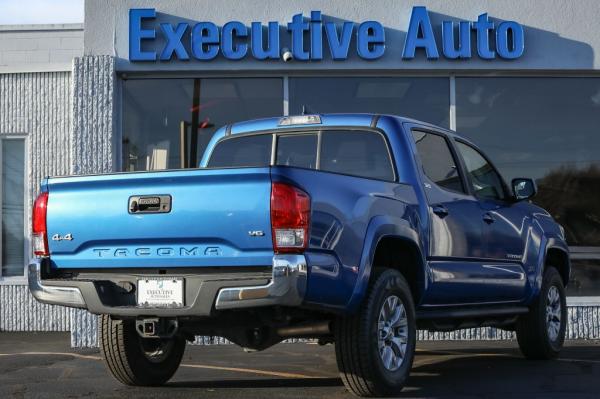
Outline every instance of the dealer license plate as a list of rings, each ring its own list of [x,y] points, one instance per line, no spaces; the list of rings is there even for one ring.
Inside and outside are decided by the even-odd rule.
[[[184,292],[183,285],[183,279],[179,278],[151,278],[138,280],[137,295],[137,300],[138,306],[145,307],[180,307],[184,306],[183,301]]]

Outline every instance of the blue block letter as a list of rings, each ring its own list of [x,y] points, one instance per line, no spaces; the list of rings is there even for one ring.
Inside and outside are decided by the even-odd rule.
[[[487,12],[479,16],[477,22],[473,22],[472,26],[477,32],[477,48],[479,57],[483,59],[495,59],[495,52],[489,49],[489,30],[494,29],[494,23],[488,20]]]
[[[461,58],[466,59],[471,58],[471,52],[470,23],[465,21],[459,22],[459,26],[458,49],[456,48],[454,36],[454,23],[451,21],[443,21],[442,33],[443,51],[445,57],[451,59],[456,59]]]
[[[310,56],[311,60],[321,60],[323,57],[322,34],[322,17],[320,11],[311,11],[310,32],[310,36],[311,40],[310,45]]]
[[[218,28],[214,23],[208,22],[200,22],[194,26],[192,30],[191,41],[192,54],[196,59],[203,60],[209,60],[213,59],[217,56],[219,49],[219,32]]]
[[[500,57],[506,59],[515,59],[521,57],[524,51],[524,31],[521,25],[513,21],[507,21],[500,23],[496,31],[496,49]],[[509,49],[509,39],[508,37],[510,31],[512,38],[512,49]]]
[[[238,60],[242,58],[246,55],[248,47],[247,43],[234,44],[234,36],[239,38],[248,36],[247,26],[237,21],[233,21],[225,24],[222,29],[221,50],[226,59]]]
[[[142,29],[142,19],[148,18],[154,19],[156,15],[155,9],[130,9],[129,16],[129,57],[130,61],[156,61],[156,52],[152,51],[147,51],[145,52],[141,50],[141,41],[144,39],[155,39],[155,29]]]
[[[381,23],[374,21],[368,21],[360,24],[357,31],[357,51],[359,56],[364,59],[376,59],[382,56],[385,50],[385,32]]]
[[[181,40],[188,27],[188,24],[183,22],[178,24],[175,31],[170,23],[161,23],[160,25],[167,42],[160,55],[160,61],[169,61],[172,57],[173,53],[176,53],[178,59],[183,60],[189,60],[189,56]]]
[[[342,26],[342,31],[339,37],[337,33],[336,24],[332,22],[325,23],[325,29],[332,58],[335,60],[343,60],[347,59],[352,33],[354,26],[354,22],[344,22]]]
[[[304,50],[303,37],[303,32],[309,29],[309,24],[303,21],[303,14],[297,14],[292,17],[292,22],[287,24],[287,29],[291,32],[292,40],[292,52],[294,59],[298,60],[305,61],[309,59],[309,53]]]
[[[279,59],[279,22],[269,22],[268,26],[267,47],[266,51],[263,46],[262,24],[259,22],[252,22],[251,27],[251,47],[254,58],[261,60],[268,59]]]
[[[422,6],[413,7],[406,39],[403,51],[403,58],[407,59],[411,59],[415,57],[416,48],[424,48],[428,59],[438,59],[439,55],[430,19],[426,7]]]

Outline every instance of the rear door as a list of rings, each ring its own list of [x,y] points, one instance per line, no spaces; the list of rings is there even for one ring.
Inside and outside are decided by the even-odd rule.
[[[481,259],[484,251],[482,213],[478,200],[468,193],[465,180],[461,174],[459,163],[447,137],[442,133],[415,127],[412,132],[418,155],[417,164],[421,165],[420,171],[429,206],[430,220],[430,243],[429,262],[432,273],[430,277],[432,286],[427,292],[424,304],[463,304],[479,300],[486,295],[484,287],[476,282],[481,273]]]

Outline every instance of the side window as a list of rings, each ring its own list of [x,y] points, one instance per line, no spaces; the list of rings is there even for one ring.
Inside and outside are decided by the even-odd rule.
[[[26,215],[24,194],[26,189],[26,178],[25,167],[26,163],[25,152],[25,140],[21,138],[1,138],[0,143],[0,154],[1,194],[0,198],[1,206],[1,229],[0,234],[1,238],[0,253],[0,280],[10,277],[23,277],[26,263],[24,238],[27,234],[24,223]]]
[[[256,167],[269,166],[271,158],[272,135],[268,135],[254,135],[243,137],[239,137],[223,140],[216,145],[211,155],[207,167]]]
[[[316,134],[306,134],[302,135],[282,135],[278,136],[277,147],[277,153],[276,164],[279,165],[314,169],[316,168],[317,148],[318,138]]]
[[[458,170],[456,163],[445,138],[439,135],[413,130],[412,133],[422,164],[425,175],[432,181],[439,186],[446,189],[458,192],[465,192]]]
[[[505,197],[501,178],[490,164],[479,152],[472,147],[461,142],[457,142],[458,149],[464,160],[467,171],[469,175],[474,193],[477,198],[484,199],[502,199]]]
[[[375,132],[359,131],[323,131],[322,136],[320,162],[320,170],[382,180],[394,181],[393,167],[385,140],[381,135]]]

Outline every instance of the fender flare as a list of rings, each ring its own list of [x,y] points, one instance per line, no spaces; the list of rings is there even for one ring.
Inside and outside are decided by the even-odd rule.
[[[405,240],[415,245],[417,249],[423,265],[420,278],[422,281],[422,291],[424,292],[427,279],[425,275],[425,260],[421,247],[418,233],[412,228],[407,220],[389,216],[380,215],[372,218],[369,223],[366,233],[360,260],[358,275],[353,292],[346,306],[347,311],[352,312],[356,310],[362,301],[366,294],[372,270],[375,253],[377,246],[382,239],[392,237]]]
[[[567,276],[570,276],[571,270],[571,264],[568,247],[564,240],[561,237],[553,235],[544,235],[542,239],[542,243],[540,246],[540,255],[538,259],[537,269],[535,273],[535,282],[532,288],[532,291],[528,302],[537,296],[540,292],[543,278],[544,267],[545,267],[547,257],[550,250],[558,250],[564,253],[567,259]]]

